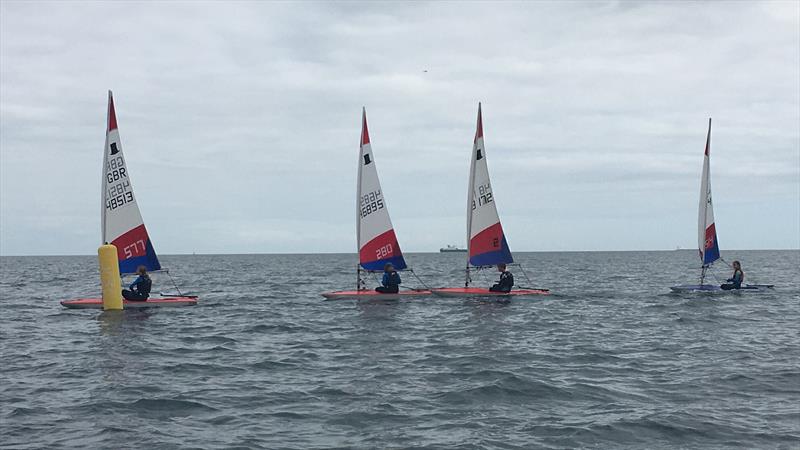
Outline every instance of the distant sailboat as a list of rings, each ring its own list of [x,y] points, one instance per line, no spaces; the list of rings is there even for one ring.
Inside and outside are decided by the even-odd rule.
[[[467,210],[467,229],[468,255],[465,273],[465,284],[463,288],[444,288],[432,289],[433,293],[442,296],[462,297],[467,296],[514,296],[545,295],[550,292],[545,289],[516,289],[508,293],[490,291],[486,288],[469,287],[471,267],[479,268],[501,264],[514,263],[498,214],[489,175],[484,144],[481,107],[479,102],[477,125],[472,152],[468,189]]]
[[[112,92],[108,92],[108,114],[101,187],[101,244],[109,243],[117,247],[120,275],[134,274],[139,266],[145,266],[148,271],[160,271],[161,266],[146,229],[133,190],[130,175],[125,160],[119,134]],[[152,297],[145,301],[123,301],[125,308],[163,306],[183,306],[196,304],[196,297],[179,295],[162,298]],[[71,308],[102,308],[102,299],[94,298],[62,301],[62,305]]]
[[[365,109],[362,109],[362,129],[359,149],[356,213],[356,229],[359,257],[359,264],[357,268],[357,290],[328,292],[321,294],[328,299],[358,298],[363,299],[388,299],[412,296],[431,295],[429,290],[402,290],[395,294],[379,293],[371,289],[365,289],[361,271],[372,272],[383,271],[385,264],[391,263],[397,271],[405,270],[407,266],[390,219],[387,203],[382,191],[370,142]]]
[[[672,286],[671,290],[678,292],[707,291],[723,291],[719,285],[705,284],[707,272],[717,260],[721,259],[715,224],[711,189],[710,174],[711,128],[711,119],[709,117],[707,137],[704,154],[698,212],[698,247],[701,264],[700,284],[694,285],[686,285]],[[770,288],[774,285],[752,285],[748,284],[742,286],[741,290],[756,290]]]

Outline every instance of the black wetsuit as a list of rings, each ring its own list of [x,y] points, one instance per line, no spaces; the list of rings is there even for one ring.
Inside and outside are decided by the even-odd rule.
[[[512,274],[508,271],[503,271],[500,276],[499,283],[492,286],[489,290],[493,292],[510,292],[514,284],[514,279]]]
[[[401,280],[400,275],[394,270],[390,272],[385,272],[382,279],[382,286],[376,288],[375,291],[382,293],[399,293],[399,285],[401,284]]]
[[[148,299],[152,286],[152,282],[148,275],[138,276],[129,287],[130,290],[126,289],[122,289],[122,295],[126,300],[137,301],[143,301]]]
[[[742,281],[743,283],[744,275],[740,269],[736,269],[734,273],[732,278],[726,280],[728,283],[721,285],[721,288],[724,290],[741,289]]]

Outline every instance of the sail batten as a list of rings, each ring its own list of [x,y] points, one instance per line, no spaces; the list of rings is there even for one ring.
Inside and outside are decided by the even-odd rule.
[[[123,153],[118,129],[112,91],[109,91],[107,125],[102,174],[102,220],[102,243],[109,243],[117,246],[120,274],[134,273],[139,265],[144,265],[149,271],[161,270],[160,264],[145,226],[133,191],[132,184]]]
[[[709,124],[706,144],[704,152],[704,158],[698,212],[698,248],[703,266],[708,266],[720,258],[719,248],[715,225],[710,178],[710,155],[711,147],[710,143],[711,135],[711,120],[709,117]]]
[[[481,106],[479,102],[477,124],[472,153],[468,191],[467,218],[468,264],[474,266],[484,266],[505,263],[512,263],[513,259],[498,214],[489,175],[484,141]]]
[[[356,208],[357,230],[357,237],[359,253],[359,263],[365,270],[374,271],[383,270],[385,264],[390,263],[398,270],[402,270],[407,267],[389,216],[386,200],[383,194],[377,172],[375,160],[371,148],[365,109],[362,109],[362,129],[360,142],[358,179]]]

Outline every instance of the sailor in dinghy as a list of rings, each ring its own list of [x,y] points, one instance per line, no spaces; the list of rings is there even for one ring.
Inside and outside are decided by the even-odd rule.
[[[116,249],[117,262],[120,277],[136,273],[141,277],[143,273],[163,270],[141,215],[133,189],[129,171],[126,164],[120,137],[112,92],[108,91],[107,125],[101,181],[101,244],[112,244]],[[124,308],[137,308],[157,306],[179,306],[196,305],[197,296],[185,296],[179,292],[177,296],[158,298],[149,297],[149,277],[144,281],[138,279],[134,283],[140,286],[137,290],[137,294],[128,293],[123,302]],[[63,301],[62,305],[68,308],[103,308],[102,298],[87,298]]]
[[[697,292],[750,291],[757,291],[774,288],[774,285],[742,285],[744,275],[738,261],[734,261],[734,276],[727,281],[731,284],[718,285],[705,283],[707,274],[717,260],[722,260],[716,230],[713,207],[710,174],[711,130],[711,119],[709,117],[707,137],[704,153],[698,213],[698,248],[701,264],[700,283],[696,285],[685,285],[673,286],[669,288],[674,292],[686,293]]]
[[[359,149],[356,212],[356,230],[359,259],[359,263],[357,267],[356,290],[327,292],[321,294],[327,299],[394,299],[411,296],[426,296],[432,293],[428,290],[399,290],[400,278],[397,272],[408,269],[389,216],[387,203],[382,191],[370,142],[365,109],[362,109],[362,129]],[[384,272],[383,286],[373,290],[366,289],[361,273],[379,273]]]

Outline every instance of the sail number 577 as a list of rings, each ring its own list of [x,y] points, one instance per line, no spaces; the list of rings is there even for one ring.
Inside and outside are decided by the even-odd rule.
[[[146,244],[144,240],[140,239],[123,248],[124,253],[127,259],[132,257],[142,255],[146,253]]]

